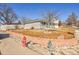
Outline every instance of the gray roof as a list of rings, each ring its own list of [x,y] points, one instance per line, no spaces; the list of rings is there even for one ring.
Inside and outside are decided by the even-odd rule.
[[[25,24],[31,23],[40,22],[49,22],[46,20],[40,20],[36,19],[34,20],[27,20],[26,19]]]

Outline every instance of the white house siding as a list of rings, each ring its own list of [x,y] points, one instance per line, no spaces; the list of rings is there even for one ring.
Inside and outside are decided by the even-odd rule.
[[[35,29],[41,29],[42,24],[40,22],[37,22],[33,23],[29,23],[24,25],[24,29],[31,29],[33,27]]]
[[[79,39],[79,29],[75,30],[75,37],[78,41]]]
[[[59,25],[59,20],[55,20],[54,23],[55,25],[54,26],[55,28],[59,28],[58,23]]]
[[[24,27],[24,25],[17,25],[18,29],[23,29]]]
[[[59,28],[58,23],[59,25],[59,20],[54,19],[50,22],[54,23],[52,24],[53,28]]]
[[[57,20],[53,21],[54,25],[53,24],[49,26],[51,27],[48,27],[48,25],[44,25],[40,23],[42,22],[38,22],[30,23],[24,25],[24,29],[31,29],[33,27],[35,29],[50,29],[55,28],[59,28],[59,25],[58,27],[59,20]]]
[[[54,26],[55,28],[59,28],[59,26],[57,25]]]
[[[16,25],[0,25],[0,30],[5,30],[12,29],[16,29]]]

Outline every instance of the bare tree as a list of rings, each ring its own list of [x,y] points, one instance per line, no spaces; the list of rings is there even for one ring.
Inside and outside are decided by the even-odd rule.
[[[50,27],[51,24],[53,24],[53,21],[58,19],[59,17],[58,12],[53,11],[50,11],[46,12],[44,15],[43,13],[43,18],[48,21],[48,26]]]
[[[62,25],[62,21],[59,20],[59,24],[57,25],[61,26]]]
[[[26,17],[22,17],[21,20],[21,22],[23,25],[31,21],[32,19]]]
[[[26,22],[26,17],[22,17],[21,19],[21,23],[24,25]]]
[[[0,21],[4,24],[12,24],[12,22],[14,22],[17,18],[16,14],[14,12],[11,7],[10,7],[6,4],[1,4],[0,7]]]
[[[70,14],[69,16],[67,20],[66,19],[67,25],[72,25],[76,26],[77,18],[76,14],[72,12],[71,16]]]

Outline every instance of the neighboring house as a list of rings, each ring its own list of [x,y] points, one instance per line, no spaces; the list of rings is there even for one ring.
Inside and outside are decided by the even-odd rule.
[[[33,23],[29,23],[24,25],[24,29],[41,29],[42,24],[40,23],[42,22],[31,22]]]
[[[7,24],[5,23],[6,24],[1,24],[0,26],[0,30],[13,30],[18,28],[22,28],[23,26],[18,22],[16,23]]]
[[[24,26],[24,29],[47,29],[58,28],[59,26],[58,27],[59,21],[60,20],[55,20],[51,21],[51,23],[48,22],[48,20],[30,20],[29,22],[28,20]]]
[[[10,30],[16,29],[16,25],[0,25],[0,30],[7,30],[12,29]]]
[[[47,20],[29,20],[24,23],[26,24],[20,24],[20,22],[18,23],[14,23],[10,24],[6,25],[8,24],[0,25],[0,30],[7,30],[12,29],[10,30],[15,29],[52,29],[60,27],[58,26],[59,22],[60,21],[56,20],[51,21],[51,23]]]

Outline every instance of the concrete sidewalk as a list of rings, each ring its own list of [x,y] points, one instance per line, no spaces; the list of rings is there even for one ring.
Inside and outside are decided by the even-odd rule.
[[[27,48],[25,48],[21,47],[20,42],[19,44],[18,39],[16,40],[17,39],[7,38],[6,39],[0,40],[1,44],[0,42],[0,50],[2,55],[39,55],[39,53],[33,51]]]

